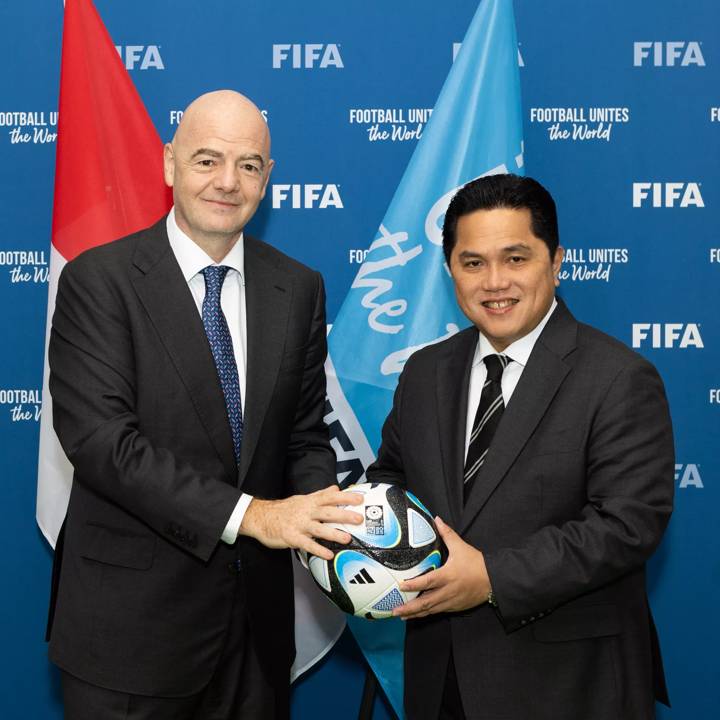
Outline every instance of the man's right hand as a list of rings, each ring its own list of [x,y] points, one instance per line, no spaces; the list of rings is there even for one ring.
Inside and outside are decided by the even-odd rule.
[[[239,535],[251,536],[269,548],[291,548],[300,549],[327,560],[333,559],[333,552],[316,541],[317,538],[344,544],[350,543],[351,535],[326,523],[357,524],[363,523],[363,515],[340,506],[363,504],[363,496],[358,493],[343,492],[335,485],[309,494],[295,496],[278,500],[263,500],[256,497],[250,502],[239,529]]]

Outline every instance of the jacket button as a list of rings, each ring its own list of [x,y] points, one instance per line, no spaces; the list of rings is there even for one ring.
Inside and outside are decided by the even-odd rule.
[[[232,562],[227,564],[227,568],[228,572],[232,574],[238,574],[241,570],[241,563],[240,559],[236,559],[236,560]]]

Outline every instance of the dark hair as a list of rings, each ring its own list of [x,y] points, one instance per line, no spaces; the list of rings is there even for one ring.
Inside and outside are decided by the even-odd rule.
[[[442,234],[445,259],[449,266],[451,253],[456,243],[455,233],[458,219],[477,210],[490,210],[498,208],[517,209],[529,209],[531,216],[531,227],[533,234],[547,245],[551,258],[553,258],[559,243],[557,216],[555,203],[549,192],[536,180],[511,174],[499,174],[478,178],[461,187],[451,201],[445,215]]]

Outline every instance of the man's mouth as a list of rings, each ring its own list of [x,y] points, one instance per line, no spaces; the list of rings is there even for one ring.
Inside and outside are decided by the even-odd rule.
[[[518,303],[519,301],[516,299],[500,299],[502,300],[485,301],[481,303],[484,307],[495,310],[501,310],[509,307]]]
[[[233,207],[237,206],[237,203],[230,202],[225,200],[213,199],[205,199],[205,201],[214,204],[226,207]]]

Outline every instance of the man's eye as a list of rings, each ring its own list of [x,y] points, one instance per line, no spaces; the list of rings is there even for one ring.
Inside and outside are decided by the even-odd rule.
[[[198,161],[198,164],[203,167],[212,167],[215,163],[215,161],[211,159],[203,159]]]
[[[478,267],[482,264],[480,260],[469,260],[465,262],[465,266],[468,267],[473,268]]]
[[[525,259],[523,256],[511,256],[509,259],[511,263],[516,264],[522,263]]]
[[[260,173],[261,169],[257,166],[252,164],[245,164],[243,167],[244,170],[248,172],[255,173]]]

